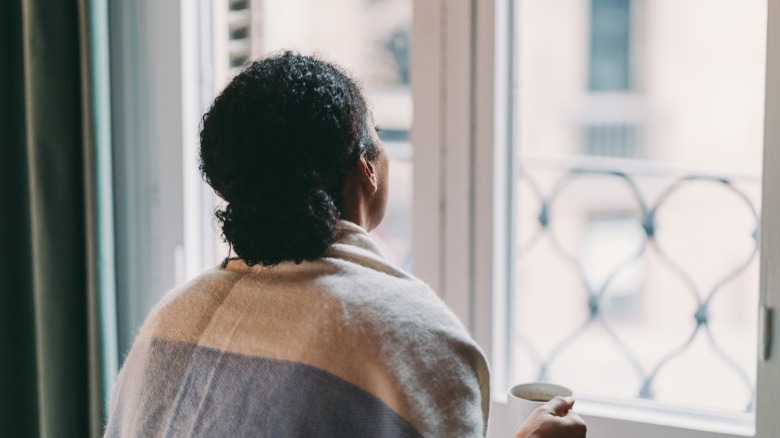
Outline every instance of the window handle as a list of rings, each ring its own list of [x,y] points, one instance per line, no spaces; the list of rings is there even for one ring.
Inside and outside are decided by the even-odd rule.
[[[760,361],[765,362],[771,358],[771,348],[773,340],[773,309],[765,305],[760,306],[759,319],[760,341],[759,347],[760,349]]]

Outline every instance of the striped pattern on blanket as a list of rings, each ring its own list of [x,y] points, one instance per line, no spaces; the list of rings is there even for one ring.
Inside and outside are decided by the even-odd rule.
[[[322,259],[299,264],[283,263],[273,267],[249,266],[235,259],[226,268],[210,270],[193,281],[166,295],[150,314],[125,361],[112,397],[106,436],[346,436],[411,437],[422,436],[482,436],[485,431],[489,403],[487,366],[483,355],[456,318],[425,284],[389,264],[363,228],[342,220],[337,240]]]

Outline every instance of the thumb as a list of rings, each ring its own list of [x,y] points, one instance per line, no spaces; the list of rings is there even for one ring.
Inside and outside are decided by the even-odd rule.
[[[544,408],[554,415],[557,416],[565,416],[568,411],[573,407],[575,401],[573,397],[563,397],[557,396],[543,406]]]

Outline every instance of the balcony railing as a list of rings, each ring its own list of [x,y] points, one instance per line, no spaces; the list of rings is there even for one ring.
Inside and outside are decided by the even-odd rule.
[[[553,372],[566,352],[583,342],[596,354],[604,348],[621,357],[636,379],[630,382],[603,382],[604,386],[631,387],[623,395],[655,400],[658,379],[671,365],[687,354],[686,371],[691,379],[700,378],[703,371],[718,368],[710,384],[716,387],[725,379],[738,380],[745,390],[739,394],[724,390],[724,397],[741,400],[735,406],[751,413],[755,396],[754,372],[749,365],[754,356],[744,357],[752,347],[755,334],[739,338],[741,331],[730,337],[752,346],[740,352],[723,346],[722,330],[712,330],[713,321],[756,331],[749,305],[746,311],[715,317],[712,310],[715,304],[727,309],[757,300],[760,179],[754,176],[697,173],[638,162],[599,159],[593,161],[553,162],[526,161],[518,177],[519,202],[517,255],[518,271],[517,288],[518,328],[516,345],[536,368],[535,378],[546,380],[588,379],[588,369],[577,370],[579,377]],[[574,322],[560,336],[546,337],[543,329],[534,329],[535,315],[522,311],[525,300],[545,299],[542,285],[568,284],[552,304]],[[689,324],[669,324],[678,331],[671,342],[652,334],[653,327],[664,326],[664,312],[678,313],[687,311]],[[524,267],[527,263],[550,266],[546,272]],[[699,357],[703,345],[710,352],[708,358]],[[712,242],[717,250],[707,251],[702,248]],[[704,236],[699,246],[691,236]],[[682,396],[675,401],[695,403]],[[656,336],[656,342],[645,342],[648,337]],[[559,277],[570,278],[558,284]],[[727,406],[728,401],[716,405]]]

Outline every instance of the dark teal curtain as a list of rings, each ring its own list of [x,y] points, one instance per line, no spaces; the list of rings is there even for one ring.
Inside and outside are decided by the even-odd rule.
[[[0,436],[97,436],[102,433],[106,388],[103,343],[112,334],[104,332],[101,325],[105,260],[100,260],[100,201],[96,195],[101,187],[96,151],[105,147],[96,137],[98,121],[95,110],[95,60],[92,52],[93,18],[90,0],[5,0],[0,3],[0,135],[0,341]]]

